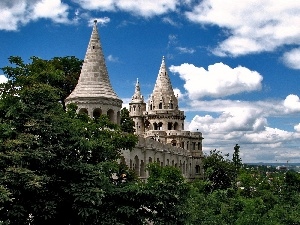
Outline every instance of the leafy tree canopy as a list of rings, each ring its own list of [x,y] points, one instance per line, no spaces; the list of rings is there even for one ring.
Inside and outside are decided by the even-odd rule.
[[[110,123],[107,117],[102,116],[97,120],[93,120],[84,115],[76,113],[76,105],[69,105],[65,112],[63,105],[63,99],[73,90],[82,61],[74,57],[54,58],[50,60],[43,60],[32,56],[32,63],[26,64],[18,57],[11,57],[9,62],[14,65],[3,68],[4,73],[8,76],[9,82],[0,85],[0,222],[6,224],[99,224],[103,215],[103,202],[115,187],[112,174],[117,173],[119,169],[116,161],[120,155],[120,149],[131,149],[135,146],[137,139],[134,135],[124,133],[118,126]]]

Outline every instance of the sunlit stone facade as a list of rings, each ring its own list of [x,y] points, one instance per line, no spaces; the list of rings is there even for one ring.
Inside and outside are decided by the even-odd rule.
[[[178,102],[178,98],[174,93],[165,63],[165,59],[163,58],[156,81],[153,92],[146,104],[141,93],[139,80],[137,81],[132,99],[129,105],[130,115],[135,124],[136,135],[140,136],[136,146],[132,151],[126,150],[122,150],[122,155],[120,161],[135,171],[139,178],[146,179],[149,175],[146,169],[147,164],[155,162],[163,166],[173,166],[179,168],[183,175],[187,179],[193,179],[202,177],[203,173],[202,162],[202,132],[196,132],[184,131],[184,122],[185,118],[184,111],[179,110]],[[112,88],[109,78],[102,49],[96,22],[95,22],[92,33],[77,86],[71,94],[65,100],[66,104],[75,102],[78,106],[78,112],[82,113],[86,113],[92,118],[98,117],[103,114],[107,114],[111,121],[118,124],[120,123],[120,111],[122,106],[122,102],[118,97]]]

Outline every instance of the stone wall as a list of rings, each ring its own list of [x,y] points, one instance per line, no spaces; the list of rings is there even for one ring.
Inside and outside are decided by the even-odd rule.
[[[191,180],[196,178],[200,178],[203,176],[202,159],[203,155],[201,154],[196,157],[192,156],[192,153],[182,148],[176,147],[170,144],[166,144],[147,138],[139,137],[139,140],[136,146],[132,151],[126,150],[122,150],[122,155],[120,161],[125,164],[131,169],[135,171],[139,178],[143,179],[147,179],[149,175],[146,169],[148,164],[154,162],[158,163],[162,166],[173,166],[179,169],[187,180]]]

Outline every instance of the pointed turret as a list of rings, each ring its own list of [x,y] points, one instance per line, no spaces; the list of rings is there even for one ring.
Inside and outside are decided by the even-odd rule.
[[[144,116],[143,114],[146,110],[146,104],[144,101],[144,99],[141,93],[140,86],[138,79],[137,80],[135,87],[135,91],[131,101],[129,104],[129,109],[130,115],[133,120],[135,124],[135,134],[138,135],[143,135],[144,131]]]
[[[137,82],[136,82],[134,95],[132,97],[132,101],[130,102],[135,103],[143,103],[144,101],[144,97],[141,95],[140,86],[138,79],[137,78]]]
[[[156,81],[152,95],[151,95],[149,100],[150,110],[165,109],[178,109],[178,101],[174,94],[174,93],[170,79],[167,71],[165,62],[165,58],[163,57],[159,72]]]
[[[78,111],[86,113],[91,117],[98,117],[102,114],[107,114],[113,122],[119,123],[119,112],[122,106],[122,100],[118,98],[111,85],[102,49],[98,31],[97,26],[97,21],[95,20],[92,32],[86,53],[82,67],[80,76],[77,84],[75,88],[71,94],[65,100],[66,104],[73,103],[78,104]]]
[[[97,26],[97,22],[95,19],[93,29],[84,60],[79,80],[77,85],[74,90],[66,100],[66,101],[70,101],[72,99],[80,97],[95,97],[93,98],[101,97],[119,99],[112,87],[109,78],[104,56],[103,54],[99,36]]]

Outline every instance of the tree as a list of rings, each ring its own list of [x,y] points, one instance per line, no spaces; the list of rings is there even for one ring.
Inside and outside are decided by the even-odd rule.
[[[240,147],[237,143],[234,148],[234,152],[233,155],[232,160],[234,167],[235,170],[233,187],[236,188],[237,188],[237,183],[236,185],[238,175],[239,173],[239,171],[242,166],[242,161],[240,157],[239,156],[239,151]]]
[[[9,62],[12,66],[7,66],[2,69],[7,76],[9,80],[8,85],[13,85],[17,88],[17,85],[29,85],[35,83],[42,83],[47,84],[57,89],[60,101],[65,109],[64,101],[68,95],[72,92],[76,85],[79,77],[83,60],[80,60],[73,56],[59,57],[55,57],[49,60],[45,60],[37,57],[30,57],[31,63],[24,64],[24,61],[20,57],[14,56],[9,57]]]
[[[121,111],[121,130],[128,133],[132,133],[132,135],[135,131],[134,126],[135,126],[134,122],[130,116],[129,113],[128,109],[124,107]]]
[[[65,111],[61,102],[62,96],[68,95],[63,90],[66,85],[61,85],[65,75],[54,66],[52,61],[45,61],[33,57],[33,63],[26,66],[19,57],[13,57],[9,60],[17,65],[13,67],[5,67],[3,70],[10,79],[7,83],[1,84],[0,91],[0,206],[0,214],[1,222],[5,224],[99,224],[108,215],[103,215],[103,209],[108,196],[115,190],[116,186],[111,176],[120,170],[116,161],[122,148],[131,149],[135,146],[137,139],[134,135],[124,133],[116,124],[111,124],[106,117],[101,117],[97,120],[93,120],[84,115],[76,113],[76,105],[72,105]]]
[[[224,157],[221,152],[216,150],[212,150],[209,155],[205,156],[203,160],[203,166],[205,173],[205,178],[208,182],[206,191],[211,192],[218,189],[226,189],[232,187],[232,183],[234,178],[234,174],[235,170],[233,165],[231,161],[224,158]]]

